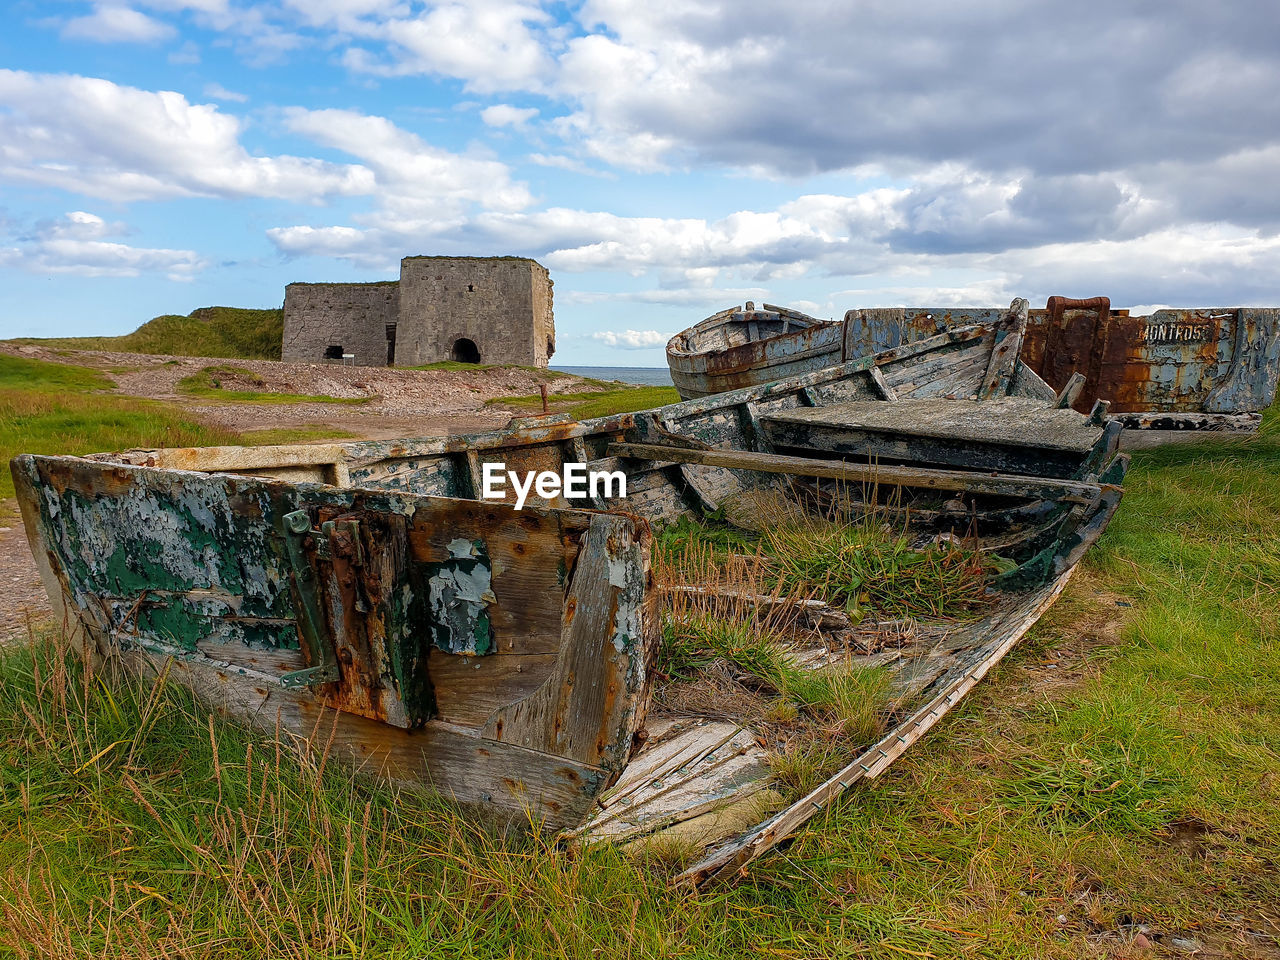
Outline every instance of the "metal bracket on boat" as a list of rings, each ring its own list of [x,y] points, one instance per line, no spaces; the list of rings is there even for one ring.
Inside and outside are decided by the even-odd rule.
[[[280,684],[285,687],[308,686],[339,680],[340,674],[335,646],[326,626],[315,573],[304,548],[309,537],[313,541],[317,558],[331,558],[330,541],[336,527],[333,521],[325,522],[319,531],[313,530],[307,510],[299,510],[284,515],[285,544],[300,602],[298,624],[312,661],[312,666],[280,675]]]

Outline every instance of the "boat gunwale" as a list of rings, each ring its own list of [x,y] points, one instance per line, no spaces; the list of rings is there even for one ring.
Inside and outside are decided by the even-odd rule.
[[[666,346],[666,352],[669,362],[673,357],[693,360],[705,358],[713,354],[731,355],[740,351],[748,351],[764,343],[775,343],[830,328],[842,327],[842,321],[825,320],[794,310],[765,303],[762,309],[747,311],[741,307],[733,307],[712,315],[677,333],[670,338]],[[763,337],[730,347],[695,347],[691,341],[730,323],[747,321],[733,321],[733,315],[742,314],[776,313],[783,319],[800,325],[796,330],[767,337]]]

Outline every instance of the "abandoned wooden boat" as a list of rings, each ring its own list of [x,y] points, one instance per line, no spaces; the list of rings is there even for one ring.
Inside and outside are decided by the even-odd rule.
[[[759,310],[749,300],[744,306],[730,308],[715,314],[673,337],[666,346],[667,359],[673,382],[682,398],[690,399],[753,385],[831,366],[841,359],[841,324],[829,321],[823,321],[783,307],[766,304]]]
[[[1145,316],[1130,316],[1129,310],[1112,310],[1106,297],[1077,300],[1051,296],[1044,310],[1031,310],[1021,359],[1076,409],[1087,413],[1098,399],[1110,402],[1110,412],[1131,429],[1253,431],[1259,426],[1262,411],[1274,401],[1280,374],[1280,308],[1237,308],[1162,309]],[[676,387],[687,397],[777,380],[780,366],[793,356],[808,370],[872,355],[967,325],[993,323],[1005,312],[1000,308],[905,307],[848,310],[841,324],[814,323],[800,334],[783,332],[776,320],[750,327],[749,317],[771,315],[728,310],[674,337],[668,347],[668,361]],[[718,333],[731,322],[735,333]]]
[[[680,837],[705,853],[684,878],[727,877],[783,839],[860,778],[875,776],[931,727],[1008,651],[1053,601],[1117,507],[1127,458],[1116,453],[1120,428],[1101,404],[1087,417],[1057,404],[1055,394],[1018,359],[1027,303],[1018,300],[1004,316],[798,377],[643,412],[576,422],[563,417],[519,419],[500,431],[472,436],[285,447],[169,449],[76,457],[19,456],[12,465],[25,527],[52,601],[88,648],[139,669],[165,666],[221,709],[325,743],[373,775],[419,783],[498,812],[530,816],[580,842]],[[899,528],[921,550],[959,542],[993,565],[981,618],[885,624],[813,600],[756,594],[729,598],[756,609],[777,605],[808,615],[812,626],[791,638],[795,663],[812,670],[883,668],[893,675],[894,700],[878,742],[849,746],[848,763],[808,795],[790,799],[772,787],[771,759],[749,722],[651,709],[662,604],[681,593],[715,606],[727,597],[696,582],[655,584],[650,564],[650,527],[765,493],[816,515],[839,509]],[[563,471],[571,463],[625,478],[625,496],[591,490],[584,509],[551,488],[484,497],[489,470]]]
[[[1280,378],[1280,308],[1223,308],[1165,309],[1143,316],[1131,316],[1128,310],[1111,310],[1109,298],[1099,297],[1082,300],[1051,296],[1043,310],[1030,310],[1022,359],[1055,390],[1068,392],[1076,409],[1086,411],[1100,398],[1110,403],[1110,412],[1130,429],[1256,431],[1262,411],[1273,403]],[[994,308],[907,308],[850,310],[846,313],[842,357],[849,359],[930,337],[953,327],[994,320],[1002,312]]]

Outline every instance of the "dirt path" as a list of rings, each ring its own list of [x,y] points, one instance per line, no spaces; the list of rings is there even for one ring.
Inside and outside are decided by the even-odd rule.
[[[12,501],[2,504],[2,515],[11,518],[0,525],[0,595],[4,599],[0,603],[0,644],[14,637],[25,636],[28,621],[34,623],[49,618],[51,614],[46,594],[28,547],[21,521],[17,517],[16,505]]]

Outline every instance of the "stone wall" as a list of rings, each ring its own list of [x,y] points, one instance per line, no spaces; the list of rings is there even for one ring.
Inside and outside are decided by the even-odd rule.
[[[397,361],[408,365],[455,359],[472,359],[465,355],[473,343],[481,364],[504,363],[546,366],[548,340],[555,343],[548,272],[533,260],[522,258],[407,257],[401,263],[400,318],[401,341],[406,352]]]
[[[282,360],[297,362],[324,362],[333,352],[353,354],[355,365],[388,366],[388,325],[395,325],[398,340],[399,283],[392,281],[372,283],[294,283],[287,286],[284,300]],[[405,363],[397,352],[396,362]]]
[[[546,366],[555,346],[552,282],[545,267],[528,258],[408,257],[401,262],[401,280],[372,283],[294,283],[286,286],[282,360],[298,362],[341,362],[335,354],[353,354],[356,365],[421,365],[443,360]],[[395,328],[394,356],[389,350],[388,331]]]
[[[532,268],[532,298],[534,365],[545,367],[555,351],[555,336],[553,302],[553,283],[546,268],[534,261],[530,261]]]

